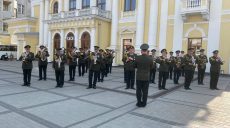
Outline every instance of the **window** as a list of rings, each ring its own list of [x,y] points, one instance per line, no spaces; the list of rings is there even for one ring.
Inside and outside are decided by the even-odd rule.
[[[136,7],[136,0],[125,0],[124,12],[125,11],[134,11]]]
[[[105,10],[106,6],[106,0],[97,0],[97,7],[103,10]]]
[[[69,11],[77,10],[76,9],[76,0],[70,0],[69,3]]]
[[[3,23],[3,30],[4,32],[8,32],[8,24],[7,23]]]
[[[58,2],[55,2],[53,7],[53,11],[54,15],[56,13],[58,13]]]
[[[200,7],[201,5],[201,0],[187,0],[187,7],[190,8]]]
[[[18,3],[18,8],[17,13],[20,14],[24,14],[24,8],[25,10],[24,5],[20,4],[19,5]]]
[[[82,0],[82,9],[85,9],[90,7],[90,0]]]

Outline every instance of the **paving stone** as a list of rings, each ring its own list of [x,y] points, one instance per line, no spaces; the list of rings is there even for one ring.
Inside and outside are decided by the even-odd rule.
[[[67,100],[69,101],[65,101],[51,104],[33,108],[25,110],[28,112],[34,115],[44,119],[60,126],[63,127],[70,125],[77,122],[85,120],[106,112],[110,110],[111,109],[107,108],[92,104],[76,100]]]
[[[134,96],[132,96],[124,94],[113,92],[107,92],[109,91],[100,93],[87,96],[83,97],[80,98],[82,99],[96,103],[104,104],[112,107],[119,107],[121,106],[129,103],[136,100],[136,97]]]
[[[171,128],[174,126],[162,123],[152,120],[140,117],[133,115],[127,114],[123,116],[115,119],[98,127],[99,128],[154,128],[152,127],[157,128]]]
[[[6,114],[0,115],[0,127],[3,128],[48,128],[44,126],[31,120],[27,118],[22,116],[15,113],[8,113]]]
[[[24,87],[19,85],[17,86],[4,86],[0,87],[0,96],[3,95],[13,94],[18,93],[27,92],[31,91],[35,91],[37,89],[30,88],[28,87]]]
[[[88,95],[96,93],[103,91],[104,90],[99,89],[93,90],[95,89],[86,89],[86,87],[78,86],[74,86],[70,87],[66,87],[61,89],[55,89],[49,90],[49,91],[57,93],[68,96],[75,97],[81,96]]]
[[[41,104],[59,100],[66,99],[66,97],[59,96],[57,95],[44,92],[28,92],[30,93],[26,93],[13,95],[8,96],[0,97],[0,101],[2,101],[10,105],[14,106],[18,108],[28,107]]]

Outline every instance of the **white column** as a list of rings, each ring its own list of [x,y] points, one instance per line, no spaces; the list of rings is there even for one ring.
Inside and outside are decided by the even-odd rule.
[[[78,9],[82,9],[82,0],[76,0],[76,8]]]
[[[75,34],[74,32],[75,40],[74,38],[75,42],[75,47],[79,48],[78,44],[79,40],[79,34],[78,36],[79,32],[78,34],[78,29],[75,29]]]
[[[96,30],[97,29],[93,28],[91,30],[90,38],[91,36],[90,42],[91,40],[90,45],[90,51],[94,51],[94,47],[96,43],[95,44],[96,38]]]
[[[48,33],[48,24],[43,22],[44,26],[44,37],[43,35],[44,39],[44,45],[47,46],[48,44],[48,35],[47,37]],[[45,20],[48,20],[49,8],[49,3],[50,5],[49,0],[45,0]]]
[[[61,48],[64,47],[64,42],[65,38],[64,31],[62,28],[61,33],[61,42],[60,46]]]
[[[212,52],[215,50],[219,50],[220,36],[221,20],[222,4],[222,0],[217,0],[219,1],[213,0],[211,0],[210,13],[209,28],[208,35],[207,52],[207,56],[209,57],[213,55]],[[210,64],[207,64],[207,66],[206,71],[210,72]],[[222,52],[221,50],[220,52]]]
[[[40,33],[39,36],[39,45],[43,44],[44,42],[44,34],[43,36],[44,32],[44,26],[43,22],[44,18],[44,2],[45,1],[41,0],[40,5],[40,20],[39,33]]]
[[[167,30],[168,10],[168,0],[160,0],[162,1],[161,6],[161,16],[160,23],[161,23],[160,27],[160,31],[159,44],[159,50],[160,50],[166,47],[166,42]]]
[[[69,11],[69,0],[64,0],[64,11]]]
[[[156,41],[157,35],[157,26],[158,16],[157,18],[158,14],[158,0],[151,0],[150,7],[150,11],[149,26],[148,41],[149,46],[150,44],[150,48],[152,48],[156,49],[157,41],[156,43],[157,39]]]
[[[118,0],[113,0],[112,13],[112,20],[111,35],[111,40],[110,49],[114,49],[115,51],[117,43],[118,31]]]
[[[63,4],[62,0],[58,0],[58,11],[59,13],[63,11],[62,7],[63,5]]]
[[[95,2],[98,0],[90,0],[90,7],[96,7],[97,3]]]
[[[50,55],[50,57],[48,57],[48,62],[51,62],[52,50],[52,34],[50,30],[48,33],[48,51]]]
[[[111,1],[112,0],[106,0],[106,9],[107,11],[111,11],[111,6],[112,8]]]
[[[176,0],[175,4],[175,8],[174,23],[174,30],[173,34],[174,32],[173,41],[173,49],[171,49],[175,52],[177,50],[182,50],[183,34],[183,21],[182,17],[180,13],[181,5],[181,0]]]
[[[145,14],[145,0],[138,0],[138,4],[136,5],[138,5],[137,10],[137,21],[136,25],[137,23],[136,27],[137,25],[136,39],[136,43],[135,48],[138,49],[139,49],[141,44],[143,43],[144,39],[144,28],[145,22],[144,24]]]

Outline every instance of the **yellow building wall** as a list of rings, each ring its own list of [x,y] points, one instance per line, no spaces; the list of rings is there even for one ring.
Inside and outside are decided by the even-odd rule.
[[[144,29],[144,42],[140,42],[143,43],[148,43],[148,39],[149,29],[149,24],[150,10],[150,0],[146,0],[145,7],[145,20],[144,24],[145,22]]]
[[[225,10],[229,10],[230,8],[230,0],[223,0],[222,3],[222,9]]]
[[[96,22],[97,26],[96,30],[97,30],[96,32],[98,36],[97,41],[95,42],[99,43],[97,45],[101,47],[103,49],[105,49],[110,46],[111,34],[111,23],[99,20]]]
[[[11,36],[5,35],[0,35],[0,45],[10,45],[11,44],[10,37]]]

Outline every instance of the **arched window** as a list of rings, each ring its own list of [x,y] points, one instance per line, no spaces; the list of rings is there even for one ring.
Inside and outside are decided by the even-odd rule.
[[[136,5],[136,0],[125,0],[124,12],[125,11],[135,11]]]
[[[106,0],[97,0],[97,7],[103,10],[105,10],[106,6]]]
[[[82,0],[82,9],[90,8],[90,0]]]
[[[58,2],[55,2],[53,6],[53,11],[54,15],[56,13],[58,13]]]
[[[77,10],[76,9],[76,0],[70,0],[69,3],[69,11]]]

